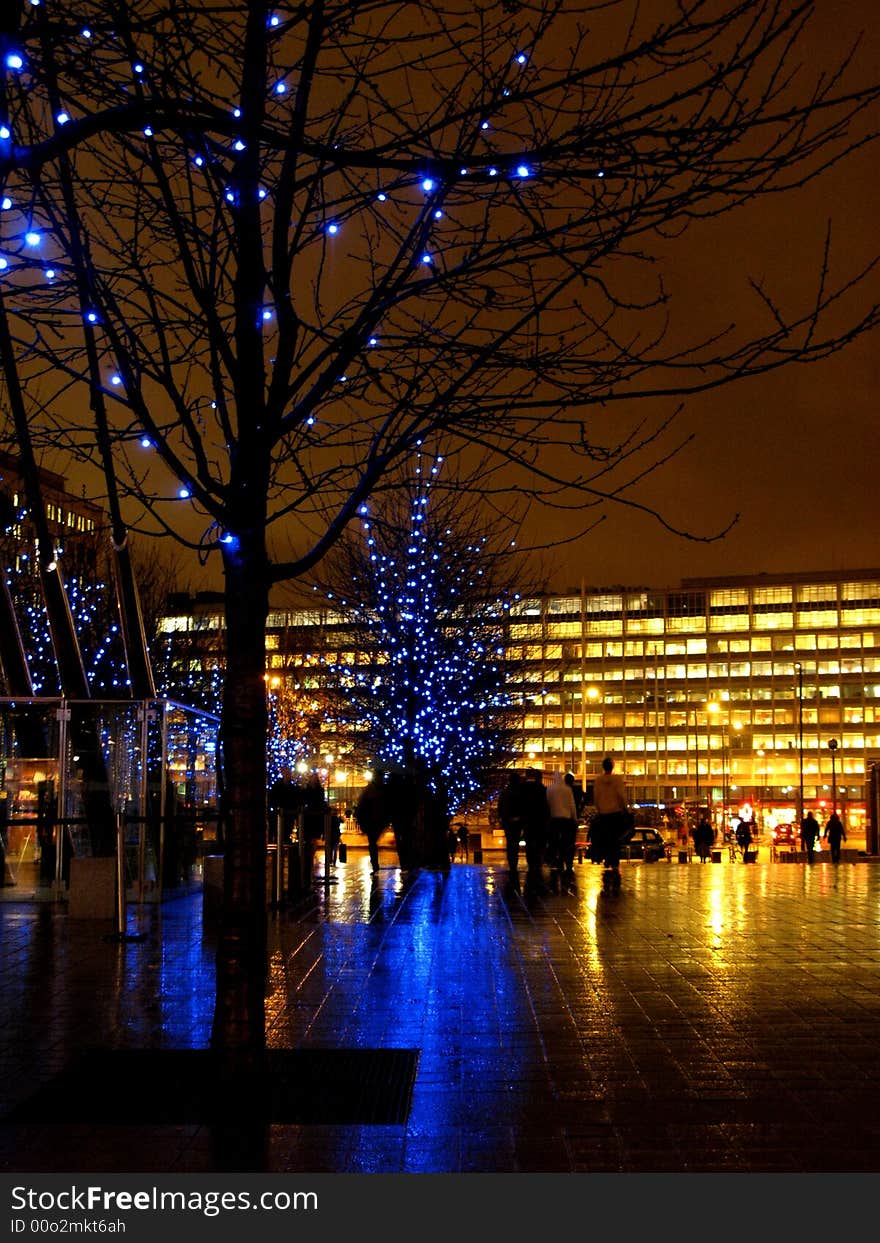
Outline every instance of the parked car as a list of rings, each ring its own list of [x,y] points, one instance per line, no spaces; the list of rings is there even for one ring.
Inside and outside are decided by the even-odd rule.
[[[799,848],[800,844],[800,835],[793,823],[786,823],[775,826],[772,830],[772,836],[773,844],[777,846],[783,845],[795,848]]]
[[[633,836],[625,846],[622,853],[624,858],[655,860],[662,859],[666,856],[667,844],[662,836],[656,829],[648,827],[636,827],[633,831]]]

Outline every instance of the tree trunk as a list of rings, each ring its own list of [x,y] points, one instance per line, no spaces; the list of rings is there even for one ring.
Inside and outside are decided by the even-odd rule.
[[[265,688],[265,629],[268,606],[268,580],[264,550],[258,537],[224,552],[227,652],[222,714],[223,762],[225,777],[225,804],[220,811],[224,822],[224,900],[217,956],[217,988],[212,1043],[223,1082],[244,1092],[264,1070],[267,911],[266,874],[267,817],[266,774],[267,706]]]

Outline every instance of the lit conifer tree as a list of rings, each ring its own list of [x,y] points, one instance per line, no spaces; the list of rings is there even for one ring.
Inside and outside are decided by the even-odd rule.
[[[501,521],[492,526],[474,504],[464,504],[459,493],[433,491],[443,460],[418,451],[411,476],[360,515],[360,531],[345,539],[327,563],[319,589],[328,599],[362,660],[330,665],[325,673],[327,689],[337,691],[339,716],[347,715],[353,738],[378,767],[407,772],[422,768],[455,815],[485,790],[492,775],[513,757],[518,715],[505,665],[506,619],[510,604],[524,586],[525,563]]]

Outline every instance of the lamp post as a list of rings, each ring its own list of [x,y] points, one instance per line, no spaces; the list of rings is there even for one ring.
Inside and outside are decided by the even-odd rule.
[[[835,758],[839,743],[836,739],[830,739],[827,744],[829,750],[831,754],[832,774],[832,810],[835,815],[837,811],[836,801],[837,797],[836,772]]]
[[[693,713],[694,735],[695,773],[695,781],[696,813],[699,818],[700,798],[701,798],[700,787],[699,752],[699,742],[698,723],[697,714],[698,710],[695,705],[690,711]]]
[[[797,706],[799,791],[797,820],[798,826],[802,823],[804,815],[804,780],[803,747],[803,668],[801,663],[797,662],[794,666],[797,678]]]
[[[712,790],[711,723],[714,716],[719,716],[722,707],[717,702],[711,701],[706,704],[707,763],[708,787],[707,795],[708,811],[710,821],[714,823],[714,816]],[[722,802],[724,802],[725,779],[724,774],[724,725],[719,719],[719,727],[721,743],[722,783]],[[722,819],[724,814],[724,809],[722,805]]]

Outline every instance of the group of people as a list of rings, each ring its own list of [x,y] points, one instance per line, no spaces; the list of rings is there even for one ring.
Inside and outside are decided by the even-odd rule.
[[[512,882],[517,886],[520,843],[525,845],[526,879],[531,888],[544,889],[543,870],[545,863],[549,866],[549,886],[552,891],[571,891],[575,885],[574,862],[578,824],[582,808],[578,801],[574,776],[568,772],[546,788],[538,771],[530,768],[523,777],[517,770],[510,773],[507,785],[498,799],[498,816],[505,838],[507,860]],[[610,888],[620,889],[620,853],[631,820],[622,779],[614,771],[614,761],[607,757],[603,762],[602,771],[595,779],[593,801],[597,811],[590,827],[589,842],[591,859],[604,865],[604,881]]]
[[[379,872],[379,840],[389,826],[393,831],[399,864],[404,871],[416,867],[445,868],[450,865],[452,845],[450,819],[441,780],[435,775],[432,779],[418,764],[412,772],[395,771],[375,774],[362,792],[354,808],[354,820],[367,839],[372,875]],[[466,851],[467,839],[465,835],[455,840]]]
[[[842,821],[835,810],[829,817],[822,835],[828,842],[832,862],[836,863],[840,862],[841,854],[841,843],[847,839]],[[817,842],[820,836],[820,826],[810,810],[804,817],[801,823],[800,836],[809,864],[814,861]]]

